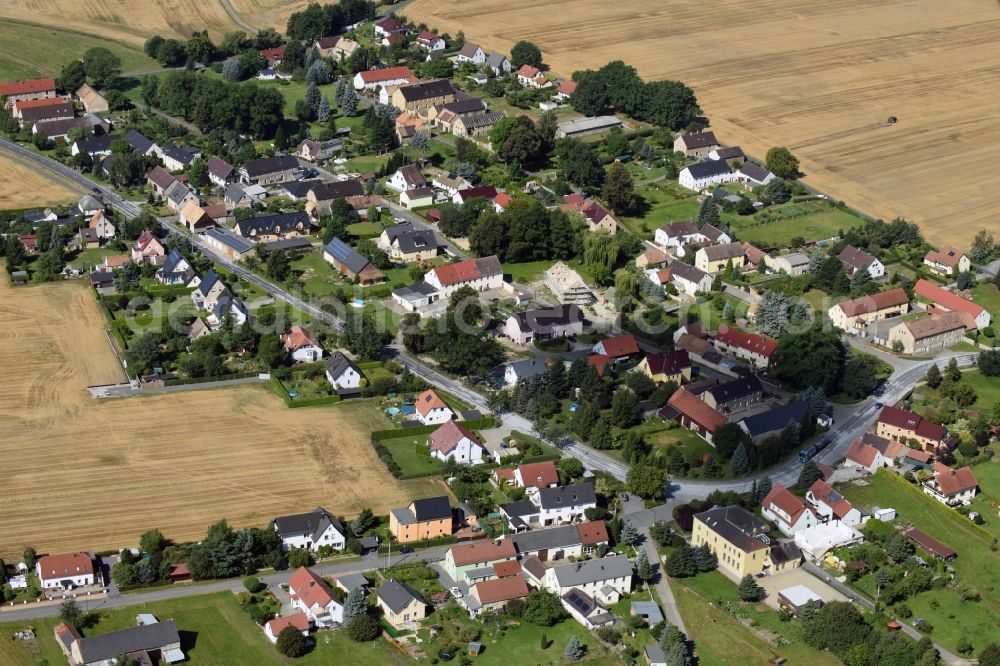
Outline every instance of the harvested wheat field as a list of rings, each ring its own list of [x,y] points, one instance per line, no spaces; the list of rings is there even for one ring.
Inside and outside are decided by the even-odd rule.
[[[141,47],[148,37],[155,34],[187,40],[194,31],[207,30],[212,37],[218,39],[226,32],[241,29],[227,12],[221,0],[0,0],[0,17],[61,28],[72,26],[74,31],[112,39]],[[57,72],[60,63],[53,63]]]
[[[199,539],[211,523],[225,517],[234,525],[263,525],[274,516],[324,506],[337,513],[352,514],[367,505],[380,512],[416,497],[444,491],[442,483],[431,480],[399,482],[387,473],[368,442],[369,430],[386,424],[372,403],[358,401],[328,408],[290,410],[263,388],[249,387],[97,401],[84,390],[89,385],[120,381],[123,376],[103,334],[103,322],[89,292],[79,283],[14,289],[0,279],[0,456],[4,470],[0,487],[0,557],[18,555],[27,544],[51,552],[75,549],[108,549],[137,543],[138,534],[155,527],[177,540]]]
[[[931,241],[969,241],[978,228],[987,227],[1000,234],[1000,222],[990,193],[1000,187],[1000,128],[996,108],[1000,88],[1000,3],[984,0],[778,0],[747,3],[740,0],[720,0],[709,5],[691,0],[620,0],[565,0],[542,2],[483,0],[417,0],[404,10],[407,17],[455,35],[461,28],[469,40],[490,48],[507,50],[520,39],[536,41],[554,72],[568,77],[575,70],[622,58],[648,78],[675,78],[692,86],[720,139],[761,157],[771,145],[788,145],[802,160],[805,182],[878,217],[903,216],[921,223]],[[892,114],[900,120],[893,128],[878,124]]]
[[[73,202],[79,198],[80,194],[76,189],[72,189],[53,173],[47,172],[39,172],[0,152],[0,210],[27,208]]]

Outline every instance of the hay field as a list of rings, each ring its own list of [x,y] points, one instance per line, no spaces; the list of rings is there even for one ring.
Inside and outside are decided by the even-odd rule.
[[[12,158],[6,153],[0,152],[0,210],[49,206],[76,201],[80,195],[79,190],[71,188],[53,173],[37,171]]]
[[[166,37],[188,39],[193,31],[208,30],[212,38],[220,38],[224,32],[238,29],[236,22],[229,16],[220,0],[0,0],[0,17],[61,28],[71,26],[75,31],[112,39],[140,47],[149,36],[156,34]]]
[[[994,165],[1000,163],[1000,126],[995,104],[1000,95],[1000,3],[984,0],[768,0],[753,3],[719,0],[709,6],[694,0],[618,0],[563,0],[543,2],[483,0],[417,0],[403,11],[409,17],[454,34],[459,30],[485,47],[507,50],[521,38],[536,41],[554,72],[568,76],[577,69],[623,58],[648,78],[676,78],[691,85],[721,139],[761,157],[771,145],[788,145],[801,159],[806,182],[869,213],[887,219],[900,215],[921,223],[931,241],[965,243],[983,226],[1000,234],[1000,225],[990,193],[1000,184]],[[877,124],[891,114],[897,116],[900,124],[888,129]]]
[[[0,486],[0,557],[11,558],[31,544],[41,552],[88,548],[98,550],[136,544],[139,533],[155,527],[177,540],[199,539],[209,524],[225,517],[234,525],[262,525],[276,515],[306,510],[320,504],[337,513],[352,514],[369,504],[378,512],[443,489],[438,480],[396,481],[385,470],[368,443],[369,431],[386,423],[370,403],[360,401],[330,408],[290,410],[264,388],[248,387],[99,401],[83,390],[89,385],[121,381],[122,375],[103,335],[103,322],[89,293],[81,284],[62,284],[14,289],[0,279],[0,458],[4,466]]]

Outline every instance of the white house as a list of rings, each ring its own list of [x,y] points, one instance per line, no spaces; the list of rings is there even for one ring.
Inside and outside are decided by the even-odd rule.
[[[455,414],[433,389],[428,389],[417,396],[415,403],[415,417],[424,425],[429,425],[442,424],[455,418]]]
[[[696,293],[701,292],[707,293],[711,290],[713,279],[711,275],[700,269],[680,261],[674,261],[669,265],[670,281],[676,287],[679,292],[693,297]]]
[[[446,48],[445,40],[438,35],[429,31],[425,30],[420,32],[415,41],[416,41],[417,45],[430,52],[442,50]]]
[[[296,609],[301,611],[314,623],[319,627],[330,627],[341,623],[343,619],[343,607],[334,597],[331,589],[323,579],[305,567],[300,567],[290,578],[288,582],[289,590],[292,606]]]
[[[272,643],[276,643],[278,636],[282,630],[289,626],[293,626],[302,633],[303,636],[308,636],[310,632],[311,624],[309,617],[304,613],[297,613],[289,616],[275,618],[267,622],[264,627],[264,632],[267,637]]]
[[[100,240],[107,240],[115,238],[116,234],[116,229],[114,224],[107,216],[103,210],[101,210],[93,214],[88,223],[88,227],[94,231]]]
[[[838,257],[845,266],[851,275],[857,270],[866,270],[873,279],[881,278],[885,275],[885,266],[875,257],[869,253],[848,244],[840,253]]]
[[[751,162],[747,162],[740,167],[735,174],[738,181],[744,183],[745,187],[751,189],[757,187],[764,186],[776,179],[776,176],[768,170]]]
[[[205,276],[191,294],[192,302],[200,309],[204,309],[209,310],[213,309],[219,298],[224,294],[228,292],[228,288],[221,280],[213,268],[208,271]]]
[[[707,241],[693,221],[689,220],[670,223],[659,228],[655,231],[654,238],[654,243],[664,248],[671,247],[682,247],[685,245],[703,243]]]
[[[241,299],[232,295],[228,290],[220,297],[206,319],[209,325],[215,329],[221,326],[227,314],[231,317],[232,322],[235,327],[241,326],[248,321],[250,315],[249,311],[244,304]]]
[[[803,499],[793,494],[780,484],[775,483],[769,493],[762,502],[762,517],[776,524],[782,532],[788,536],[793,536],[797,531],[815,526],[819,521],[812,509]]]
[[[82,586],[95,585],[95,570],[93,564],[93,558],[90,553],[77,552],[68,554],[48,555],[38,558],[35,568],[41,589],[71,589]]]
[[[437,289],[441,294],[441,298],[447,298],[455,291],[464,286],[468,286],[477,291],[483,291],[499,289],[503,286],[503,272],[499,259],[493,255],[488,257],[468,259],[455,263],[436,267],[425,274],[425,281]]]
[[[383,87],[399,86],[415,80],[413,74],[407,66],[398,66],[380,69],[358,72],[353,79],[354,89],[361,90],[375,91]]]
[[[862,469],[872,473],[880,467],[886,467],[891,465],[892,461],[886,459],[882,453],[875,447],[860,440],[855,440],[847,453],[844,466]]]
[[[298,325],[293,325],[288,333],[282,335],[282,344],[291,356],[294,362],[301,363],[315,362],[322,358],[324,349],[317,339],[306,329]]]
[[[545,573],[542,586],[560,597],[574,587],[593,597],[607,596],[607,592],[601,595],[602,588],[608,586],[620,595],[628,594],[632,588],[633,565],[626,556],[617,555],[566,564],[550,568]]]
[[[953,469],[941,463],[934,463],[934,477],[923,482],[922,486],[925,493],[945,504],[952,507],[969,504],[976,495],[978,488],[978,482],[971,468],[967,466],[957,469]]]
[[[733,182],[737,177],[731,172],[728,164],[723,160],[716,161],[710,160],[686,166],[678,175],[678,184],[687,189],[699,192],[708,187]]]
[[[584,521],[586,509],[596,507],[596,496],[592,485],[588,483],[579,483],[566,486],[548,487],[539,489],[537,493],[530,496],[530,501],[538,510],[539,515],[538,523],[542,526],[558,525]]]
[[[336,391],[352,392],[360,389],[363,376],[359,368],[341,352],[337,351],[326,362],[325,366],[327,379]]]
[[[283,550],[289,550],[293,548],[304,548],[308,550],[313,550],[322,546],[329,546],[335,550],[344,550],[347,532],[337,518],[328,512],[322,507],[318,507],[311,512],[278,517],[273,520],[274,527],[281,538]]]
[[[400,192],[422,189],[427,187],[427,183],[419,168],[416,164],[409,164],[401,167],[394,173],[386,183],[386,187],[395,191]]]
[[[817,480],[806,493],[805,499],[815,510],[820,523],[834,523],[839,522],[847,526],[861,525],[867,520],[868,516],[852,505],[849,501],[836,491],[823,480]]]
[[[483,49],[478,45],[467,41],[459,51],[456,57],[456,62],[460,63],[467,62],[476,65],[480,65],[486,62],[487,55]]]
[[[484,462],[484,454],[485,450],[481,443],[471,431],[464,426],[453,420],[448,420],[430,435],[429,446],[431,456],[444,462],[453,461],[458,463],[477,464]]]

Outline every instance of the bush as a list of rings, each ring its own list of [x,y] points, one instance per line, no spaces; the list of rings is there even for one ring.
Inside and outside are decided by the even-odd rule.
[[[378,623],[370,616],[366,614],[355,618],[347,627],[347,633],[349,638],[356,642],[368,642],[376,639],[381,634],[381,629]]]
[[[293,626],[286,626],[278,635],[276,643],[276,647],[280,653],[287,657],[296,658],[305,655],[308,651],[308,645],[307,640],[302,634],[300,630]]]
[[[253,593],[258,591],[261,587],[261,583],[259,579],[255,576],[250,576],[245,579],[243,583],[245,588],[249,593]]]

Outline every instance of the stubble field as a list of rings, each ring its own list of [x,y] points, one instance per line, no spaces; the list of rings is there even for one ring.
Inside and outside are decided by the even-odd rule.
[[[27,167],[20,162],[0,152],[0,210],[39,207],[71,202],[77,200],[81,194],[66,185],[56,176],[48,172],[41,173]]]
[[[483,0],[416,0],[404,10],[406,17],[454,34],[463,29],[468,40],[506,51],[521,38],[537,42],[553,72],[563,75],[618,59],[631,63],[648,79],[673,78],[691,85],[720,139],[760,157],[773,145],[786,145],[801,158],[806,182],[866,212],[887,219],[900,216],[919,222],[932,242],[966,243],[980,227],[1000,231],[992,194],[1000,180],[993,166],[1000,162],[1000,129],[995,106],[1000,92],[1000,4],[983,0],[769,0],[749,4],[738,0],[720,0],[709,7],[693,0],[618,0],[563,0],[543,2]],[[893,128],[878,124],[892,114],[900,120]]]
[[[4,469],[0,486],[0,557],[12,558],[30,544],[43,553],[80,549],[102,550],[135,544],[140,533],[158,527],[171,539],[188,540],[202,537],[208,525],[224,517],[235,525],[263,525],[274,516],[321,506],[349,516],[367,505],[379,512],[421,496],[444,491],[438,480],[399,481],[392,478],[371,450],[367,433],[386,424],[372,403],[359,401],[330,408],[290,410],[263,388],[250,387],[98,401],[85,392],[85,386],[120,381],[123,377],[103,335],[103,322],[89,292],[78,283],[14,289],[0,279],[0,457]]]

